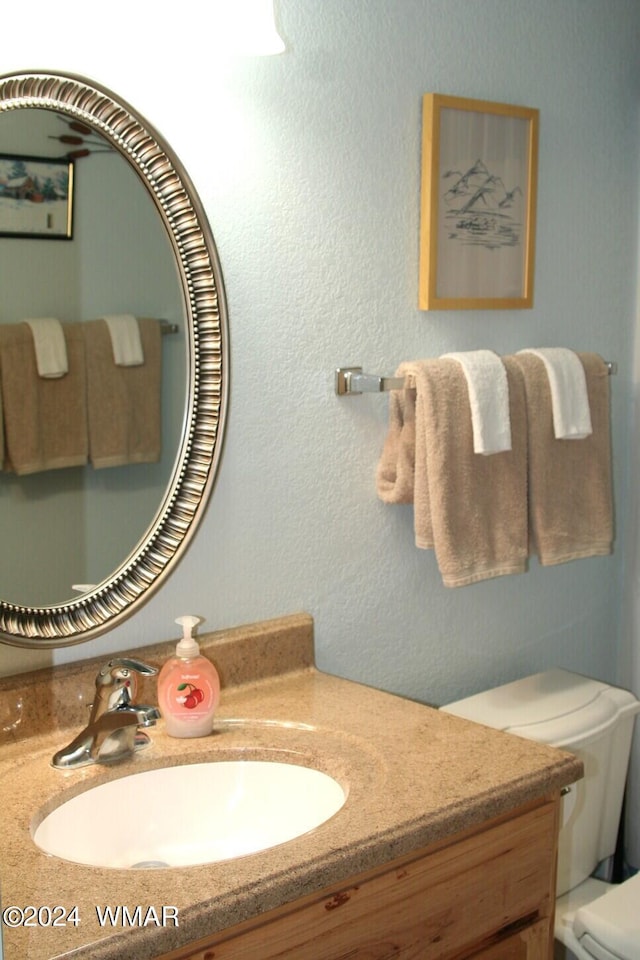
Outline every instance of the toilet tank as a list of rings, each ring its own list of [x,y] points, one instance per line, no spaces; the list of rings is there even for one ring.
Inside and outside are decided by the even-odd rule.
[[[583,761],[585,772],[584,779],[573,785],[563,798],[562,823],[559,841],[557,895],[561,895],[576,886],[593,873],[599,863],[614,854],[628,766],[635,714],[640,710],[640,703],[630,692],[560,669],[554,669],[503,685],[444,706],[442,710],[482,724],[572,752]]]

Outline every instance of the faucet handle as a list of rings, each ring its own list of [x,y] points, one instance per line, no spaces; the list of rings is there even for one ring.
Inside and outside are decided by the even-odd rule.
[[[97,678],[101,678],[113,675],[115,669],[120,668],[140,674],[144,676],[152,676],[158,674],[158,669],[134,658],[114,658],[102,667]]]
[[[138,682],[137,675],[150,676],[157,674],[158,669],[133,658],[114,658],[104,665],[96,676],[96,697],[93,705],[92,720],[108,711],[133,704],[137,695]]]

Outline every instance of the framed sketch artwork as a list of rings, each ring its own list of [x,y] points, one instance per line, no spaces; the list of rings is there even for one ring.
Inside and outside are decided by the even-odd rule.
[[[419,305],[421,309],[484,309],[532,307],[533,295],[538,128],[538,111],[534,109],[428,93],[423,99],[423,137],[420,250]]]

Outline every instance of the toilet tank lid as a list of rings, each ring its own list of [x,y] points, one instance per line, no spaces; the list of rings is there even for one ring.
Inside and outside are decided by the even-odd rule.
[[[640,711],[640,702],[628,691],[561,669],[553,669],[548,671],[520,679],[444,706],[441,710],[482,724],[554,746],[572,748],[591,739],[629,713]]]
[[[601,955],[618,957],[624,960],[633,960],[638,957],[638,945],[640,941],[640,916],[638,912],[638,903],[640,899],[640,873],[621,884],[611,887],[607,893],[579,909],[576,913],[573,923],[573,931],[577,939],[586,945],[585,941],[601,948],[599,952],[588,950],[595,956]]]

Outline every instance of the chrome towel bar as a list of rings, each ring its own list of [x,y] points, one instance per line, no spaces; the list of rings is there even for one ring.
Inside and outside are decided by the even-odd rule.
[[[351,395],[359,395],[363,393],[378,393],[405,388],[405,378],[390,376],[383,376],[364,373],[362,367],[338,367],[335,373],[335,392],[338,396]],[[605,361],[609,375],[616,375],[618,367],[616,361]]]
[[[168,335],[175,334],[179,332],[179,327],[177,323],[163,319],[159,320],[161,332],[164,335]]]

